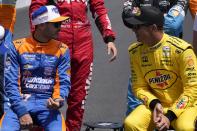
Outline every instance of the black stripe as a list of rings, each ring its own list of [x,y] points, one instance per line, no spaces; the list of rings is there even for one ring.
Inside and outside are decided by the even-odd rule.
[[[177,48],[182,50],[183,51],[184,51],[188,48],[184,49],[178,46],[170,41],[165,41],[171,44]]]
[[[140,44],[135,47],[130,49],[129,52],[130,52],[135,49],[138,48],[138,47],[143,45],[144,44]]]

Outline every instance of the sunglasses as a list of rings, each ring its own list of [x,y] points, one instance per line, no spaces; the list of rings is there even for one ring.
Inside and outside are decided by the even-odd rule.
[[[50,23],[56,28],[60,28],[62,23],[63,22],[47,22]]]

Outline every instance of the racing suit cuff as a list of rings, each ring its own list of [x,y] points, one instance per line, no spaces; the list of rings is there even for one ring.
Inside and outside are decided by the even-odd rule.
[[[115,38],[111,36],[108,36],[104,38],[104,42],[106,43],[110,42],[114,42]]]
[[[171,123],[174,119],[178,118],[177,117],[173,111],[170,110],[169,109],[165,115],[169,120]]]
[[[158,100],[160,99],[155,99],[151,101],[149,105],[149,107],[151,110],[155,110],[154,109],[157,103],[162,103]]]

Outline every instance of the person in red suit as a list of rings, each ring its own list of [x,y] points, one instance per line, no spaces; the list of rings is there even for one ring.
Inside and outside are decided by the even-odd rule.
[[[115,60],[117,54],[117,50],[114,42],[115,38],[115,34],[112,30],[111,23],[108,16],[106,7],[104,5],[104,0],[88,0],[90,1],[82,0],[57,0],[54,2],[50,0],[32,0],[29,10],[30,14],[35,10],[41,6],[48,4],[55,4],[59,9],[61,15],[70,17],[70,19],[62,23],[62,24],[58,39],[69,46],[70,51],[71,63],[71,90],[68,97],[67,102],[68,106],[67,110],[66,119],[67,130],[72,131],[80,131],[81,126],[84,112],[84,107],[90,85],[92,73],[93,61],[93,43],[91,27],[90,21],[88,19],[88,5],[97,26],[99,30],[102,35],[103,39],[106,44],[109,56],[112,53],[110,60],[111,61]],[[32,25],[32,32],[34,28]]]

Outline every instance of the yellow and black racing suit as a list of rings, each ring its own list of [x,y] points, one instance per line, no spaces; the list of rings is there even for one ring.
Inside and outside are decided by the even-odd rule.
[[[140,130],[147,130],[148,126],[151,122],[151,111],[155,106],[157,102],[160,102],[164,108],[164,111],[169,120],[172,121],[172,126],[177,130],[184,128],[189,129],[194,129],[194,122],[197,116],[197,105],[195,104],[197,100],[197,61],[191,45],[180,39],[176,37],[171,36],[164,34],[162,40],[152,47],[150,47],[146,44],[140,43],[134,43],[129,47],[129,51],[131,63],[131,80],[133,87],[133,91],[137,97],[143,101],[145,104],[138,107],[127,117],[125,121],[126,127],[127,130],[134,130],[127,126],[127,125],[135,121],[135,124],[139,119],[140,123],[136,124],[137,128]],[[183,124],[186,120],[188,123]],[[190,124],[189,125],[187,119]]]

